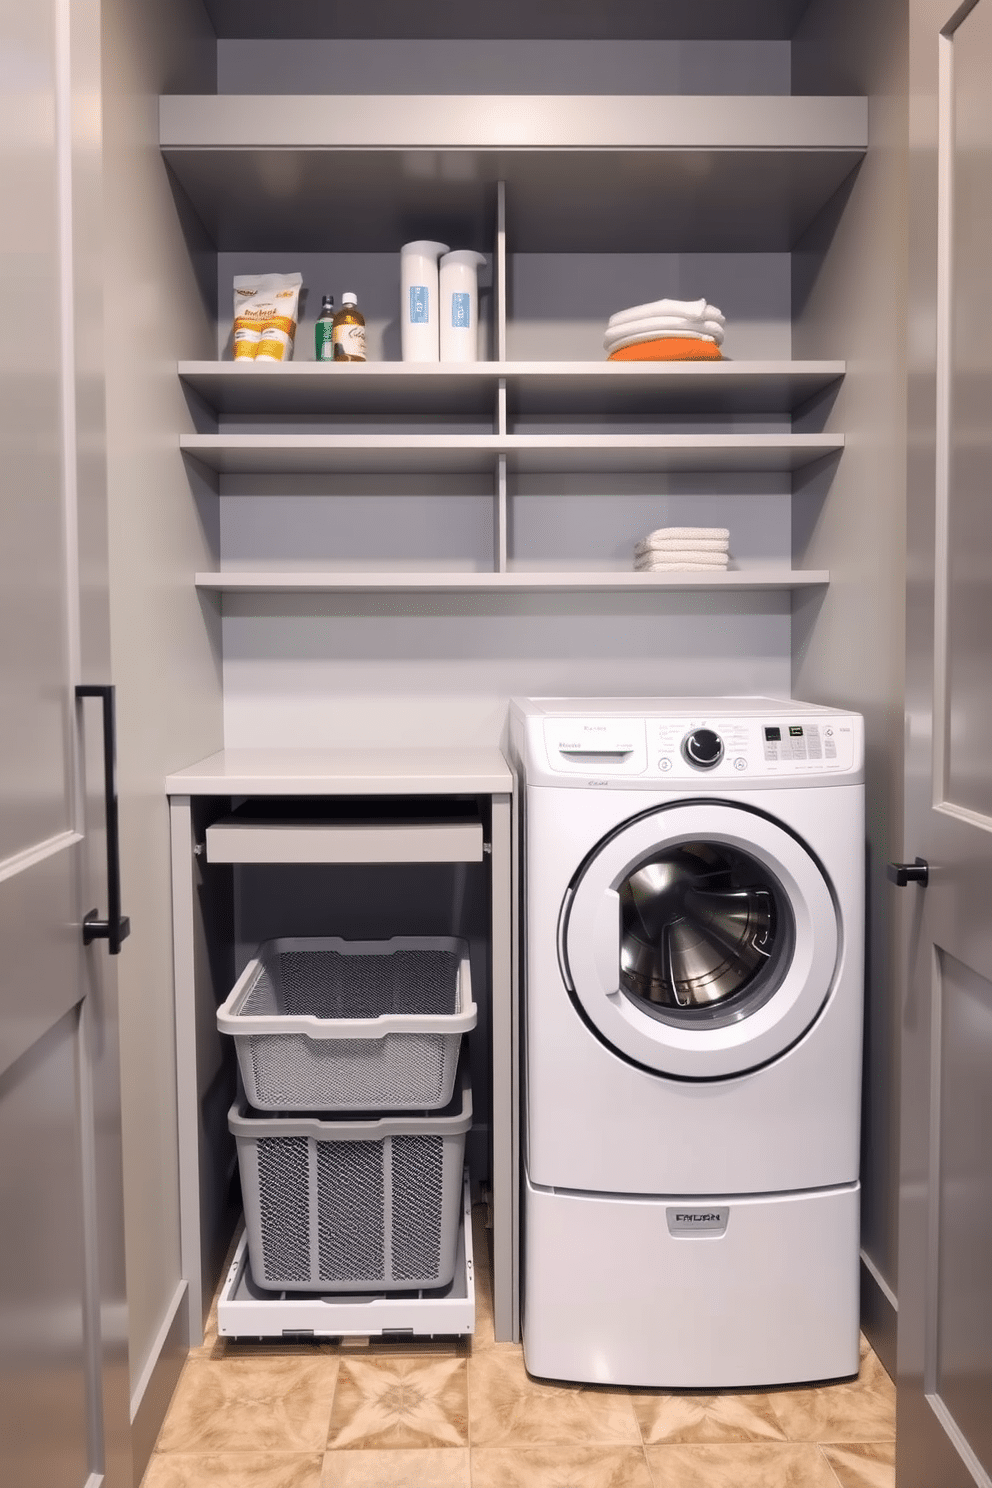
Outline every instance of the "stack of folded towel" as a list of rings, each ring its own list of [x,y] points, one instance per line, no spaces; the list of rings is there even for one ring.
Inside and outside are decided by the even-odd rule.
[[[722,360],[725,318],[720,310],[703,299],[691,302],[669,299],[663,299],[617,312],[610,317],[604,339],[608,360],[615,361],[698,360]]]
[[[717,527],[669,527],[655,530],[635,545],[634,569],[640,571],[694,571],[727,570],[729,558],[729,529]]]

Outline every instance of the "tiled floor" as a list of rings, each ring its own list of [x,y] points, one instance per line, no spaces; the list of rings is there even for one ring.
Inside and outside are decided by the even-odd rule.
[[[528,1379],[519,1346],[494,1343],[486,1264],[486,1236],[476,1211],[477,1331],[470,1343],[363,1346],[234,1344],[218,1340],[212,1318],[204,1346],[189,1355],[142,1488],[839,1488],[894,1488],[895,1388],[866,1344],[857,1382],[759,1393],[708,1395],[551,1385]]]

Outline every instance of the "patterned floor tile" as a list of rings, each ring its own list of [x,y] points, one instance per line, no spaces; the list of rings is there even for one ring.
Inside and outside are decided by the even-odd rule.
[[[527,1448],[473,1448],[471,1456],[472,1470],[472,1488],[652,1488],[651,1475],[641,1448],[571,1447],[531,1447]]]
[[[720,1445],[675,1445],[646,1447],[645,1452],[654,1480],[654,1488],[837,1488],[836,1479],[816,1444],[776,1443],[737,1443]]]
[[[639,1446],[640,1434],[630,1397],[625,1391],[543,1383],[528,1377],[519,1348],[496,1349],[473,1356],[469,1361],[470,1429],[472,1446],[554,1445],[573,1446],[595,1443]]]
[[[439,1450],[329,1451],[324,1460],[324,1472],[320,1488],[471,1488],[469,1449],[448,1448]]]
[[[389,1449],[468,1446],[467,1360],[454,1358],[372,1357],[366,1360],[342,1359],[327,1441],[328,1448]]]
[[[768,1399],[788,1440],[829,1443],[891,1441],[895,1440],[895,1388],[876,1356],[869,1350],[862,1359],[858,1379],[852,1382],[770,1392]]]
[[[157,1444],[159,1451],[195,1454],[238,1452],[304,1453],[324,1450],[339,1367],[337,1360],[327,1355],[266,1356],[230,1358],[217,1361],[193,1358],[186,1363]]]
[[[155,1452],[143,1479],[141,1488],[244,1488],[249,1482],[252,1488],[321,1488],[322,1454],[309,1455],[225,1452],[221,1455],[195,1455]]]
[[[726,1394],[708,1395],[635,1394],[631,1398],[645,1444],[678,1443],[712,1443],[785,1440],[785,1436],[767,1396]]]
[[[884,1443],[862,1443],[843,1445],[821,1445],[821,1449],[842,1488],[895,1488],[895,1443]]]

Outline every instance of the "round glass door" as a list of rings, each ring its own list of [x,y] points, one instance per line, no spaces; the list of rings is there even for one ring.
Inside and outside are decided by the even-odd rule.
[[[611,1048],[649,1069],[689,1079],[724,1078],[759,1066],[785,1052],[816,1019],[833,987],[840,948],[838,916],[832,892],[816,859],[791,832],[764,813],[738,804],[701,801],[663,807],[630,820],[603,839],[581,867],[563,904],[559,938],[563,977],[590,1024]]]
[[[633,1003],[654,1017],[671,1022],[718,1024],[748,1016],[772,993],[779,972],[789,962],[794,942],[794,918],[779,881],[755,856],[722,843],[698,840],[680,843],[658,851],[623,877],[619,889],[621,919],[620,988]]]

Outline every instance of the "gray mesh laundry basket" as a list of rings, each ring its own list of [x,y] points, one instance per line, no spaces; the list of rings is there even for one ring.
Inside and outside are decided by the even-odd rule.
[[[261,1111],[354,1111],[402,1109],[438,1110],[452,1098],[462,1035],[476,1025],[467,943],[455,938],[406,937],[374,942],[324,938],[276,939],[263,944],[217,1012],[217,1028],[234,1038],[242,1079],[250,1105]]]
[[[456,1098],[445,1112],[433,1115],[393,1115],[374,1120],[325,1120],[309,1116],[254,1116],[241,1094],[229,1114],[229,1126],[236,1139],[252,1276],[259,1287],[270,1290],[346,1293],[433,1288],[449,1284],[455,1271],[465,1140],[472,1121],[471,1092],[466,1071]]]

